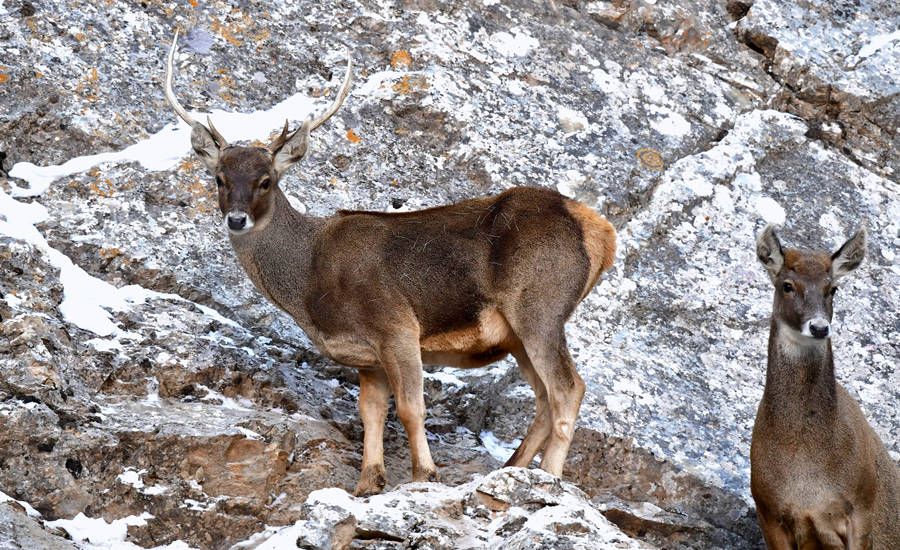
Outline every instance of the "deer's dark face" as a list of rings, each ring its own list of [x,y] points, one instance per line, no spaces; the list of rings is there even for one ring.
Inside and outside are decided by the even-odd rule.
[[[775,292],[773,315],[783,326],[799,333],[807,338],[820,339],[828,338],[831,333],[832,301],[837,288],[831,274],[832,261],[828,254],[806,252],[789,249],[784,251],[784,266],[774,280]]]
[[[833,298],[837,289],[836,284],[839,279],[858,267],[864,258],[866,241],[866,231],[861,229],[832,254],[791,249],[783,249],[772,226],[768,225],[757,239],[757,257],[766,268],[775,288],[773,319],[777,321],[783,332],[795,344],[808,344],[828,339],[832,333],[831,323],[833,311]]]
[[[179,117],[191,126],[191,146],[215,178],[218,189],[218,203],[228,230],[234,235],[244,234],[266,223],[271,212],[273,200],[272,191],[286,170],[303,158],[307,150],[310,132],[321,125],[337,112],[350,90],[352,70],[349,48],[347,52],[347,72],[343,83],[331,107],[323,115],[307,120],[297,129],[290,133],[287,120],[280,135],[266,147],[232,146],[214,126],[211,119],[207,117],[208,127],[198,122],[187,112],[177,99],[172,88],[178,33],[176,29],[167,59],[164,89],[166,99]]]
[[[230,233],[237,235],[250,231],[260,221],[266,219],[272,203],[270,190],[277,184],[276,175],[272,169],[273,161],[272,155],[267,149],[259,147],[238,147],[232,146],[221,150],[215,171],[219,208],[224,216],[223,220]]]

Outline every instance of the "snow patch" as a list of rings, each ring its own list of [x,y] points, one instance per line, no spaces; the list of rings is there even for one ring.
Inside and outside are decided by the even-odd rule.
[[[503,31],[495,33],[490,36],[489,43],[497,52],[506,57],[524,57],[528,55],[540,45],[538,40],[527,34],[517,30],[515,36],[507,32]]]
[[[756,211],[767,223],[780,224],[784,224],[786,217],[785,209],[773,199],[769,197],[760,197],[756,202]]]
[[[144,488],[144,484],[142,480],[142,475],[148,472],[144,469],[139,471],[129,467],[125,469],[122,473],[117,476],[117,480],[122,483],[129,485],[137,489],[141,489]]]
[[[651,127],[659,133],[671,137],[680,138],[690,133],[691,129],[691,124],[680,114],[667,108],[650,105],[648,108],[653,114],[661,115],[661,118],[651,118],[649,122]]]
[[[449,371],[449,367],[444,369],[431,372],[425,372],[423,378],[437,381],[445,385],[450,385],[458,387],[463,387],[467,384],[461,380]]]
[[[861,59],[871,56],[879,50],[894,41],[900,40],[900,30],[896,30],[896,31],[875,36],[865,45],[858,52],[857,57]]]
[[[88,542],[91,546],[81,546],[86,550],[115,550],[135,548],[140,548],[130,543],[125,543],[128,526],[147,526],[147,520],[156,517],[145,512],[138,516],[133,515],[118,519],[108,523],[101,518],[90,518],[80,513],[72,519],[64,519],[48,522],[45,525],[51,528],[63,528],[75,541]],[[191,548],[179,541],[164,547],[168,550],[185,549]]]
[[[14,502],[22,506],[25,510],[27,515],[31,517],[41,517],[41,514],[28,503],[27,502],[14,499],[1,491],[0,492],[0,504],[8,502]]]
[[[490,431],[483,431],[478,435],[488,453],[499,461],[504,463],[510,458],[521,442],[521,440],[517,439],[511,442],[505,442],[500,440]]]
[[[27,162],[16,163],[9,172],[10,176],[27,180],[29,188],[21,188],[10,182],[14,197],[36,196],[45,192],[56,179],[85,171],[100,164],[137,161],[144,167],[151,171],[169,170],[175,167],[180,159],[190,152],[190,127],[180,119],[175,123],[166,124],[160,131],[117,152],[109,152],[73,158],[60,165],[40,166]],[[272,132],[283,127],[285,119],[296,124],[320,109],[318,103],[304,93],[297,93],[267,110],[245,113],[214,110],[210,113],[195,111],[190,114],[196,120],[204,121],[208,115],[212,118],[217,129],[231,142],[246,140],[258,140],[267,141]],[[373,75],[356,94],[363,93],[377,75]]]

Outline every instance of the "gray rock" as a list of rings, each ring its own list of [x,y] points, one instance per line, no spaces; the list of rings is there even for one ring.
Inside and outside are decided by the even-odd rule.
[[[0,503],[0,550],[40,549],[45,550],[76,550],[76,546],[72,542],[44,530],[38,521],[30,517],[15,507],[18,505],[11,505],[7,503]]]

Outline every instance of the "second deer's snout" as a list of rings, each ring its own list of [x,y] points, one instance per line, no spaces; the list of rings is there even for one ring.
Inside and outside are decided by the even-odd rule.
[[[226,217],[226,223],[229,230],[234,233],[242,233],[253,226],[253,222],[246,212],[240,211],[230,211]]]
[[[830,332],[830,324],[828,320],[823,318],[815,318],[808,321],[805,328],[808,336],[819,339],[823,339],[829,336]]]

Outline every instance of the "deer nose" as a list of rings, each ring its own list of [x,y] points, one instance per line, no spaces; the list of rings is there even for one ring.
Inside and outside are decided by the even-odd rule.
[[[809,322],[809,326],[810,334],[815,338],[821,339],[825,338],[829,335],[830,329],[829,323],[823,319],[815,319]]]
[[[247,223],[247,214],[243,212],[229,212],[227,218],[227,222],[228,228],[232,230],[237,231],[244,229]]]

